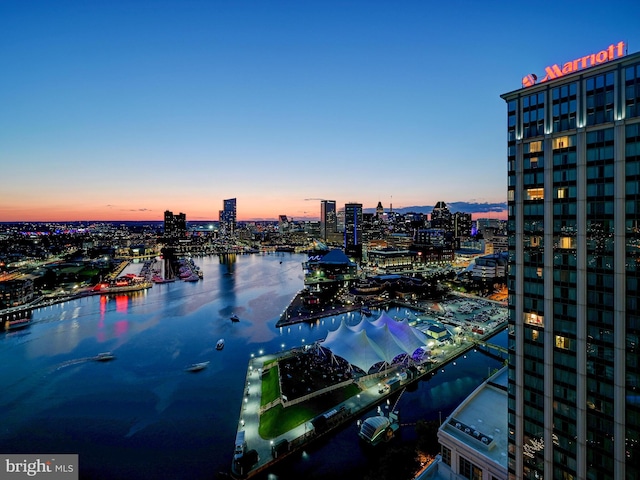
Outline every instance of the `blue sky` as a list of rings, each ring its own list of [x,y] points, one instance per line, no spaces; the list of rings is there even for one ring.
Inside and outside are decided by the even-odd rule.
[[[454,1],[354,1],[350,2],[314,1],[0,1],[0,179],[0,220],[161,219],[164,209],[186,213],[188,220],[216,219],[224,198],[237,197],[239,218],[319,217],[319,198],[336,200],[338,205],[357,200],[370,209],[380,201],[398,208],[447,202],[502,202],[506,200],[506,113],[500,94],[520,88],[523,75],[543,72],[545,66],[597,52],[623,39],[631,52],[640,51],[640,2]]]

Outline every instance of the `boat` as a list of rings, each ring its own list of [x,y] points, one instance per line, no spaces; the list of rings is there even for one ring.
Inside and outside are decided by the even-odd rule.
[[[394,438],[396,432],[399,428],[399,423],[397,413],[391,412],[388,417],[383,415],[379,415],[367,418],[360,426],[359,437],[368,444],[374,446],[382,442],[387,442]]]
[[[219,339],[216,345],[216,349],[218,350],[222,350],[224,347],[224,339]]]
[[[11,320],[6,320],[4,324],[4,329],[7,331],[16,330],[24,328],[31,324],[31,318],[29,317],[20,318]]]
[[[100,353],[93,358],[95,359],[93,360],[105,362],[103,361],[109,361],[115,359],[115,355],[114,355],[110,352],[103,352],[101,353]]]
[[[230,318],[232,322],[239,322],[240,320],[237,314],[232,314]]]
[[[206,368],[210,362],[206,360],[206,362],[195,363],[185,368],[186,371],[191,372],[198,372]]]
[[[371,310],[367,307],[362,307],[361,309],[361,313],[368,317],[370,317],[372,314]]]
[[[92,294],[126,293],[138,291],[150,288],[153,286],[152,282],[142,281],[135,281],[128,277],[121,277],[115,281],[109,282],[102,282],[95,285],[91,291]]]

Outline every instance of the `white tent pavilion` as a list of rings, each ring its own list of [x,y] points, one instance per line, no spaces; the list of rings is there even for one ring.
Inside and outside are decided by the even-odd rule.
[[[377,320],[371,321],[364,318],[357,325],[349,326],[343,320],[337,329],[329,332],[322,346],[330,350],[332,354],[343,358],[351,364],[367,372],[374,365],[381,362],[391,364],[395,358],[402,354],[412,356],[415,351],[426,345],[427,339],[426,335],[417,329],[409,325],[407,321],[396,321],[383,312]]]

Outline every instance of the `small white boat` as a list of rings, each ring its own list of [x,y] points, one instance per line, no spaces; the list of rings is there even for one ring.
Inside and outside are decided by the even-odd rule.
[[[185,368],[186,371],[193,372],[197,372],[202,370],[206,368],[210,362],[206,360],[206,362],[195,363]]]
[[[103,352],[101,353],[100,353],[94,357],[94,360],[99,361],[109,361],[114,359],[116,357],[110,352]]]
[[[222,350],[224,347],[224,339],[219,339],[216,345],[216,349],[218,350]]]
[[[230,318],[232,322],[239,322],[240,320],[237,314],[232,314]]]

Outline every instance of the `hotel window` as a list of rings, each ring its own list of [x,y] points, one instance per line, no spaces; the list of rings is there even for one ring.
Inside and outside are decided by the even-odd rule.
[[[625,112],[626,118],[630,118],[640,116],[640,64],[639,64],[625,68]]]
[[[600,124],[613,121],[614,93],[614,72],[604,74],[589,78],[585,82],[587,126]]]
[[[544,327],[544,316],[531,312],[524,312],[523,315],[523,319],[526,324],[533,325],[541,327]]]
[[[543,168],[544,166],[544,159],[542,156],[536,157],[530,157],[530,158],[525,156],[525,158],[523,158],[524,168],[525,170],[530,169],[534,169]]]
[[[573,83],[552,89],[552,112],[553,132],[559,132],[577,128],[576,127],[577,97],[577,83]]]
[[[534,153],[538,153],[543,152],[543,142],[541,141],[534,141],[532,142],[524,143],[523,148],[523,153],[525,154]]]
[[[544,111],[545,103],[544,99],[545,95],[543,92],[523,97],[523,107],[522,111],[523,127],[523,138],[530,138],[544,135],[544,121],[545,115]]]
[[[555,346],[562,349],[570,349],[570,340],[569,338],[558,335],[556,335],[555,340]]]
[[[566,148],[574,147],[576,144],[576,139],[575,135],[570,135],[566,136],[558,137],[553,139],[553,150],[556,150]]]
[[[543,200],[544,198],[544,189],[542,188],[530,188],[524,191],[524,200]]]
[[[560,187],[556,189],[556,198],[559,199],[563,199],[568,198],[568,191],[569,191],[568,187]]]
[[[557,244],[558,248],[563,249],[575,249],[576,240],[575,237],[569,237],[565,236],[563,237],[559,237],[557,240]]]

